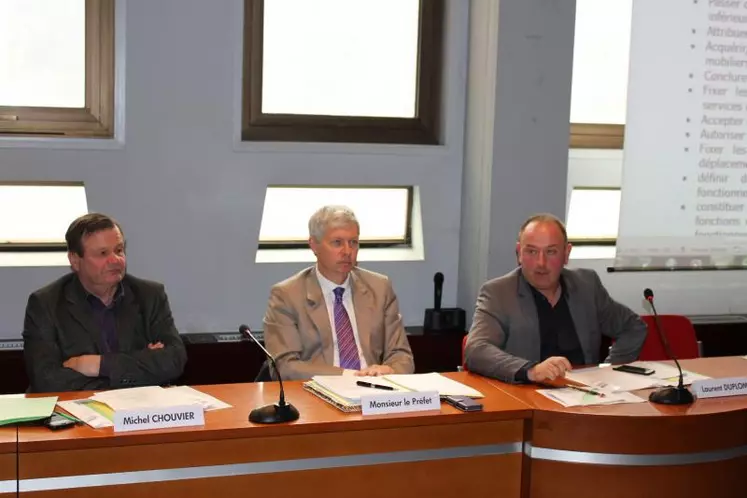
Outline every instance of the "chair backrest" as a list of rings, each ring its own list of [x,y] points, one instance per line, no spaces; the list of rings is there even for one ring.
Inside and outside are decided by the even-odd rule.
[[[662,331],[666,336],[671,347],[673,354],[679,359],[699,358],[698,343],[694,327],[687,317],[680,315],[659,315]],[[643,361],[654,361],[669,360],[666,350],[657,331],[653,314],[640,316],[648,326],[648,333],[640,354],[639,359]]]

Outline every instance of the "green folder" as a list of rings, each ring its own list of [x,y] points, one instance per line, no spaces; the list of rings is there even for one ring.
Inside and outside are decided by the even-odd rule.
[[[51,416],[57,402],[58,397],[39,397],[31,398],[11,396],[0,396],[0,426],[5,425],[37,420],[41,420]]]

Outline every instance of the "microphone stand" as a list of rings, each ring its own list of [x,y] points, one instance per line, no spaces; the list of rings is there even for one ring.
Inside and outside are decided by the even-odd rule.
[[[251,422],[259,424],[271,424],[291,422],[297,420],[300,415],[298,410],[290,403],[286,403],[283,384],[281,376],[277,368],[274,358],[265,348],[253,335],[248,326],[242,325],[239,329],[240,334],[245,337],[249,337],[259,346],[271,363],[272,367],[276,373],[279,383],[280,390],[278,403],[274,404],[270,404],[253,409],[250,413],[248,418]]]
[[[660,322],[659,317],[651,295],[646,297],[650,304],[654,313],[654,318],[658,333],[669,357],[674,360],[679,372],[679,379],[678,386],[674,387],[663,387],[650,394],[649,401],[660,404],[677,405],[690,404],[694,402],[694,398],[692,394],[684,385],[684,376],[680,364],[671,349]]]

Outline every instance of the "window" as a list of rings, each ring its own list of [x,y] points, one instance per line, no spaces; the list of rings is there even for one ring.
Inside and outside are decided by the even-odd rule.
[[[623,145],[627,90],[629,49],[631,34],[632,0],[577,0],[571,106],[571,127],[570,148],[612,148],[621,149]]]
[[[577,245],[614,245],[617,237],[619,218],[621,193],[619,188],[574,188],[571,193],[568,214],[567,229],[569,241]]]
[[[0,136],[19,135],[73,137],[113,137],[114,79],[114,0],[3,0],[0,4]]]
[[[13,216],[0,216],[0,251],[66,251],[64,236],[70,224],[75,218],[88,212],[84,184],[76,183],[52,183],[20,184],[2,183],[0,187],[0,213],[13,213]]]
[[[299,248],[308,246],[308,220],[315,211],[325,205],[346,205],[354,211],[360,224],[360,247],[387,247],[411,244],[411,235],[412,187],[323,187],[271,186],[267,188],[260,230],[259,241],[259,249],[274,248]]]
[[[439,123],[443,0],[245,0],[244,55],[242,126],[242,139],[249,141],[348,142],[439,144]]]

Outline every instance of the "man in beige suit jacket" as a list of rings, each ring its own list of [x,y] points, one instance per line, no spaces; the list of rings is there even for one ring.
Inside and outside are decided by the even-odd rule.
[[[266,347],[275,357],[278,369],[284,379],[308,379],[315,375],[353,374],[358,375],[383,375],[393,373],[412,373],[414,369],[413,357],[400,316],[397,299],[390,282],[386,276],[356,267],[358,247],[359,225],[352,210],[341,206],[326,206],[317,211],[309,220],[310,246],[317,259],[317,264],[273,286],[264,320],[264,338]]]

